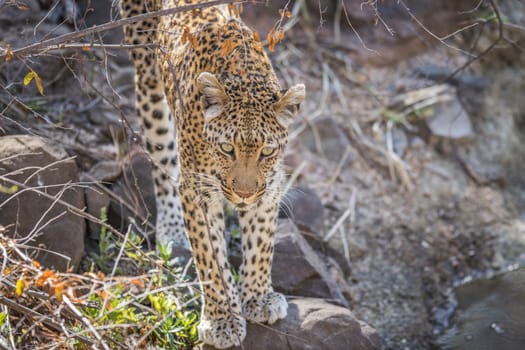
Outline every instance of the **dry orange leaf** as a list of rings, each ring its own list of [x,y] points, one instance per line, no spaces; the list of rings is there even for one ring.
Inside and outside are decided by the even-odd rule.
[[[233,74],[237,74],[237,70],[234,57],[233,56],[230,60],[230,70],[231,70]]]
[[[282,17],[290,18],[292,17],[292,13],[287,9],[280,9],[279,11],[279,15]]]
[[[197,46],[197,40],[193,34],[192,35],[188,26],[185,26],[181,38],[181,43],[184,44],[189,41],[193,48],[195,49]]]
[[[277,33],[278,33],[278,42],[283,40],[284,38],[284,32],[281,28]]]
[[[33,259],[32,261],[32,265],[36,268],[40,268],[41,266],[41,264],[37,261]]]
[[[275,41],[273,35],[273,30],[267,34],[267,38],[268,46],[269,49],[272,53],[275,49]]]
[[[141,280],[137,279],[131,279],[130,282],[135,285],[142,288],[144,287],[144,283]]]
[[[256,42],[260,42],[260,40],[261,42],[260,37],[257,31],[253,31],[253,37]]]
[[[190,34],[189,39],[193,49],[196,49],[198,44],[197,45],[197,40],[195,36]]]
[[[267,36],[268,46],[269,49],[272,53],[275,49],[275,45],[284,39],[284,31],[280,28],[277,30],[273,29],[269,32]]]
[[[7,61],[7,62],[13,59],[13,53],[9,43],[5,45],[7,46],[6,47],[5,52],[6,52],[5,57],[5,61]]]
[[[235,45],[232,39],[227,39],[222,43],[221,52],[221,56],[224,57],[231,53],[235,47]]]
[[[99,295],[102,299],[106,299],[108,296],[107,292],[104,290],[102,290],[99,294]]]
[[[55,272],[52,271],[48,269],[44,270],[39,276],[36,281],[36,285],[37,287],[41,287],[50,279],[54,279],[57,277],[55,273]]]
[[[64,288],[64,284],[62,283],[58,283],[52,287],[54,291],[54,294],[58,301],[61,302],[62,300],[63,292]]]
[[[189,27],[187,26],[185,26],[183,32],[183,33],[180,40],[181,40],[181,43],[184,44],[188,41],[190,34]]]
[[[234,4],[233,3],[229,3],[228,6],[229,14],[234,16],[239,17],[239,11],[238,7]]]

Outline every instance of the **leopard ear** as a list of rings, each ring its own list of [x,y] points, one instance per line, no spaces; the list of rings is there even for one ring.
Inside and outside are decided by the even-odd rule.
[[[214,75],[208,72],[202,72],[197,79],[198,88],[201,94],[201,102],[204,112],[204,116],[206,121],[218,116],[223,112],[225,106],[229,99],[223,87]]]
[[[291,123],[305,97],[305,88],[304,84],[297,84],[287,90],[278,102],[273,105],[275,111],[277,115],[278,120],[283,126],[288,127]]]

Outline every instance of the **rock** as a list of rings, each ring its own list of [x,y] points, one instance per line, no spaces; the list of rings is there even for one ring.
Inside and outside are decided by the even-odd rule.
[[[393,151],[402,158],[405,154],[405,152],[408,146],[408,139],[406,134],[405,131],[400,128],[395,127],[397,128],[393,128],[392,133],[392,137]]]
[[[91,168],[88,173],[82,174],[81,179],[83,181],[92,181],[99,182],[114,181],[122,174],[122,169],[118,162],[114,161],[100,161]]]
[[[335,279],[328,265],[312,248],[290,220],[281,220],[276,230],[275,241],[274,256],[272,270],[272,279],[273,287],[278,291],[288,295],[292,295],[310,297],[318,297],[331,299],[344,306],[348,306],[348,303],[343,293],[344,287],[340,282]],[[329,265],[336,264],[332,260]]]
[[[439,83],[446,82],[460,89],[459,92],[463,89],[474,89],[479,94],[481,90],[485,89],[488,84],[488,80],[482,76],[471,74],[463,74],[452,76],[453,70],[448,67],[432,64],[423,64],[423,65],[415,68],[415,74],[419,77],[435,81]]]
[[[113,198],[108,211],[108,218],[111,225],[122,232],[126,231],[131,222],[135,225],[137,233],[145,233],[146,239],[153,237],[154,228],[156,217],[156,202],[153,182],[152,177],[152,165],[146,153],[142,152],[133,152],[125,162],[123,171],[120,177],[110,188],[113,193]],[[147,249],[154,249],[153,242],[149,240]]]
[[[85,193],[86,207],[86,211],[93,216],[101,220],[102,212],[108,208],[110,204],[110,197],[105,191],[102,185],[98,186],[93,186],[86,188]],[[88,237],[92,239],[98,239],[99,233],[100,235],[101,225],[94,221],[88,220]]]
[[[344,127],[338,123],[333,118],[327,117],[316,119],[309,131],[305,133],[304,142],[311,151],[320,153],[320,155],[337,164],[343,161],[345,165],[350,163],[356,158],[349,138],[344,131]],[[322,139],[322,143],[318,142]]]
[[[108,209],[111,202],[108,188],[102,182],[114,181],[121,175],[122,170],[118,163],[114,161],[100,161],[91,168],[88,173],[82,174],[80,178],[82,182],[92,183],[85,191],[86,205],[86,211],[93,216],[100,219],[104,207]],[[88,238],[97,241],[100,233],[101,225],[88,219]]]
[[[452,325],[444,334],[439,337],[438,342],[444,349],[456,349],[460,350],[477,349],[494,349],[517,350],[523,349],[525,342],[525,306],[523,302],[525,295],[525,267],[496,276],[491,279],[480,279],[460,286],[456,289],[457,309],[452,320]]]
[[[455,96],[448,96],[451,97],[437,102],[433,107],[434,109],[433,116],[427,120],[427,124],[433,135],[454,139],[473,137],[473,128],[469,116],[459,101]]]
[[[77,269],[84,250],[85,219],[71,212],[67,205],[81,209],[84,207],[84,189],[73,186],[77,179],[77,167],[75,163],[60,146],[49,140],[32,136],[7,136],[0,138],[0,176],[23,184],[14,194],[0,192],[0,225],[5,226],[5,234],[33,246],[37,246],[46,250],[29,249],[36,254],[34,258],[46,267],[53,267],[63,271],[69,268]],[[12,183],[0,179],[0,186],[11,187]]]
[[[248,324],[247,335],[242,346],[233,349],[266,350],[308,350],[368,350],[381,348],[381,338],[372,327],[357,319],[348,309],[330,304],[320,299],[298,298],[289,300],[288,313],[287,317],[271,326],[254,324]],[[208,350],[212,348],[208,346],[203,347]]]
[[[298,228],[303,231],[320,234],[323,232],[324,224],[324,207],[317,193],[308,187],[304,186],[294,186],[287,191],[281,200],[281,207],[279,215],[280,218],[290,218]]]
[[[122,170],[117,161],[100,161],[88,170],[89,172],[81,174],[80,178],[82,182],[91,184],[85,190],[86,212],[100,220],[104,209],[107,215],[111,200],[108,187],[103,184],[108,182],[115,181],[120,175]],[[86,252],[88,255],[92,252],[98,252],[98,243],[101,230],[101,225],[95,221],[88,219],[86,247]]]

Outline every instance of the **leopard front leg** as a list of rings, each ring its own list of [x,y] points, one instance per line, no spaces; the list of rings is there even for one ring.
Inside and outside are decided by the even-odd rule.
[[[244,315],[247,320],[255,322],[266,322],[271,324],[287,316],[287,301],[283,295],[273,291],[271,284],[271,271],[274,243],[274,234],[279,200],[265,195],[258,203],[256,207],[240,213],[240,222],[242,233],[243,262],[240,271],[240,289]]]
[[[201,320],[198,329],[200,341],[220,349],[240,345],[246,334],[246,323],[243,317],[239,295],[227,258],[226,244],[224,234],[224,221],[222,201],[208,198],[205,200],[202,193],[196,193],[194,181],[193,186],[183,181],[179,187],[185,224],[203,290],[203,306]]]

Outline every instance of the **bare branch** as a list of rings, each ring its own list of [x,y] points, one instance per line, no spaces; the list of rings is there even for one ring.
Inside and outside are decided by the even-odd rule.
[[[445,80],[448,80],[452,78],[457,74],[465,69],[469,66],[475,61],[486,55],[489,52],[503,39],[503,33],[504,35],[503,28],[504,24],[499,9],[494,0],[489,0],[491,6],[496,16],[496,19],[498,23],[498,37],[484,50],[476,56],[471,58],[464,64],[458,68],[448,76]]]
[[[62,44],[78,40],[88,35],[91,35],[109,30],[150,18],[176,14],[182,12],[225,4],[234,3],[244,3],[244,0],[213,0],[208,2],[194,4],[145,13],[139,15],[118,20],[75,32],[65,34],[29,45],[18,49],[12,50],[11,54],[13,59],[15,58],[19,59],[40,54],[51,49],[60,49]],[[0,55],[0,60],[5,60],[8,54],[7,50],[3,49]]]
[[[361,44],[365,49],[375,53],[379,55],[379,52],[370,48],[368,48],[359,34],[351,22],[348,14],[346,8],[344,1],[342,1],[342,5],[343,11],[345,15],[346,20],[348,24],[356,35]]]
[[[398,3],[402,5],[402,6],[411,18],[413,20],[429,35],[440,42],[444,45],[451,49],[458,51],[466,55],[471,57],[475,55],[470,53],[455,46],[451,45],[447,43],[441,38],[434,33],[423,24],[412,12],[409,7],[405,4],[403,0],[398,0]]]

